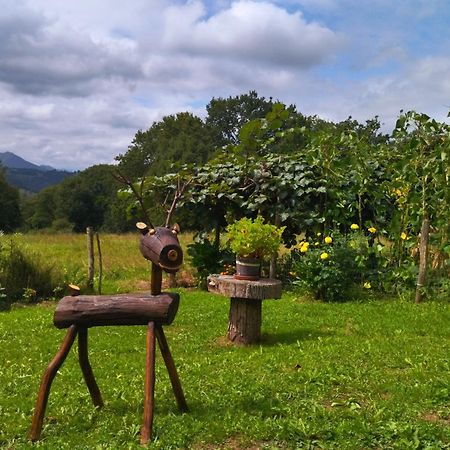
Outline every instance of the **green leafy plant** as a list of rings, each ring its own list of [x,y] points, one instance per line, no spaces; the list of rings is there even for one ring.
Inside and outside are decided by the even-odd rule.
[[[7,295],[2,301],[9,303],[19,300],[29,303],[35,301],[39,298],[45,296],[49,296],[53,293],[54,283],[54,279],[52,267],[42,261],[38,255],[29,253],[24,246],[20,244],[13,238],[2,236],[0,240],[0,284],[2,288],[3,295]]]
[[[282,234],[285,228],[269,224],[265,224],[262,217],[260,216],[253,220],[245,217],[227,226],[226,240],[226,244],[237,256],[263,259],[270,256],[278,251],[282,241]]]
[[[231,264],[233,261],[233,256],[229,250],[222,249],[210,241],[207,235],[201,234],[194,238],[194,243],[187,245],[187,252],[190,257],[191,264],[196,270],[195,276],[197,285],[199,288],[206,289],[206,283],[208,275],[215,273],[222,272],[227,264]]]
[[[322,237],[321,233],[312,239],[302,241],[292,253],[291,273],[294,279],[293,284],[303,288],[312,293],[316,299],[328,301],[337,301],[344,300],[349,294],[351,288],[358,279],[359,272],[358,261],[358,252],[347,237],[335,232],[333,236],[329,235]]]

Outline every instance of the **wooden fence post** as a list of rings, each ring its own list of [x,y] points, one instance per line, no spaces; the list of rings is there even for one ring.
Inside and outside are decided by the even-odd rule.
[[[92,289],[94,285],[94,239],[93,228],[88,226],[86,230],[87,236],[88,259],[88,279],[87,286]]]
[[[422,222],[419,249],[419,271],[417,279],[415,302],[417,305],[422,301],[424,294],[424,289],[426,284],[427,268],[428,260],[429,244],[429,240],[430,222],[428,216],[429,215],[425,215]]]
[[[103,266],[102,255],[101,248],[101,244],[99,234],[100,233],[96,233],[96,238],[98,254],[99,268],[98,290],[98,294],[101,295],[102,284]]]

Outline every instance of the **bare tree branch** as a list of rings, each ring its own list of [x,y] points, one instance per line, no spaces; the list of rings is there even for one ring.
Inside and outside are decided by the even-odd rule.
[[[178,201],[182,196],[185,190],[192,181],[192,177],[181,185],[180,179],[178,176],[177,182],[177,186],[175,191],[173,200],[171,205],[167,212],[167,215],[165,225],[167,227],[169,227],[171,218],[174,211],[175,211],[176,205]]]
[[[113,174],[114,178],[121,183],[127,186],[132,192],[139,204],[140,205],[145,222],[150,228],[154,228],[154,226],[151,222],[144,204],[143,194],[144,182],[145,179],[142,177],[139,188],[139,193],[136,189],[133,183],[126,176],[121,173],[119,169],[116,169],[116,173]]]

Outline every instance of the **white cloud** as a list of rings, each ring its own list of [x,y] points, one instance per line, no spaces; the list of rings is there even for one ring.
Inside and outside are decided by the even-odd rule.
[[[212,59],[242,60],[248,63],[256,62],[266,64],[307,68],[324,61],[338,48],[341,38],[328,28],[313,22],[307,23],[300,12],[291,13],[268,2],[239,1],[232,4],[230,8],[224,10],[211,17],[205,17],[205,9],[201,3],[196,2],[170,8],[166,11],[163,41],[164,47],[174,52],[196,56],[206,56]]]
[[[82,34],[71,28],[62,29],[58,23],[52,22],[42,15],[27,10],[20,15],[0,17],[0,81],[19,92],[37,95],[56,94],[68,96],[85,96],[96,90],[107,88],[112,83],[139,79],[142,75],[137,57],[121,42],[117,46],[95,43],[89,35]]]
[[[212,97],[238,95],[254,89],[261,95],[297,105],[299,111],[333,120],[341,120],[351,115],[363,121],[378,114],[390,127],[401,108],[423,111],[444,120],[450,101],[448,42],[450,38],[446,18],[447,0],[416,0],[414,9],[408,0],[361,2],[346,0],[159,0],[83,0],[71,1],[49,0],[2,0],[0,21],[0,151],[10,150],[37,163],[66,168],[82,168],[97,162],[111,162],[117,154],[125,152],[137,129],[146,129],[162,116],[188,110],[201,115]]]

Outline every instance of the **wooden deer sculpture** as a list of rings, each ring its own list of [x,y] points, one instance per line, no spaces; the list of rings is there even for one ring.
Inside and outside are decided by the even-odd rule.
[[[103,400],[88,359],[88,328],[98,326],[147,325],[145,382],[144,393],[144,412],[140,440],[143,445],[151,439],[153,422],[155,373],[155,344],[157,340],[167,369],[178,406],[182,412],[187,412],[188,408],[176,369],[163,329],[163,325],[170,325],[174,319],[179,305],[179,295],[175,293],[161,293],[162,271],[173,273],[179,270],[183,260],[183,253],[177,238],[178,228],[159,227],[151,228],[141,222],[136,225],[141,232],[140,249],[143,256],[152,262],[150,294],[92,295],[66,296],[59,302],[54,315],[54,325],[58,328],[69,328],[59,350],[44,372],[37,399],[29,436],[32,441],[40,439],[45,412],[52,382],[70,350],[77,336],[79,363],[94,405],[98,407],[103,406]]]

